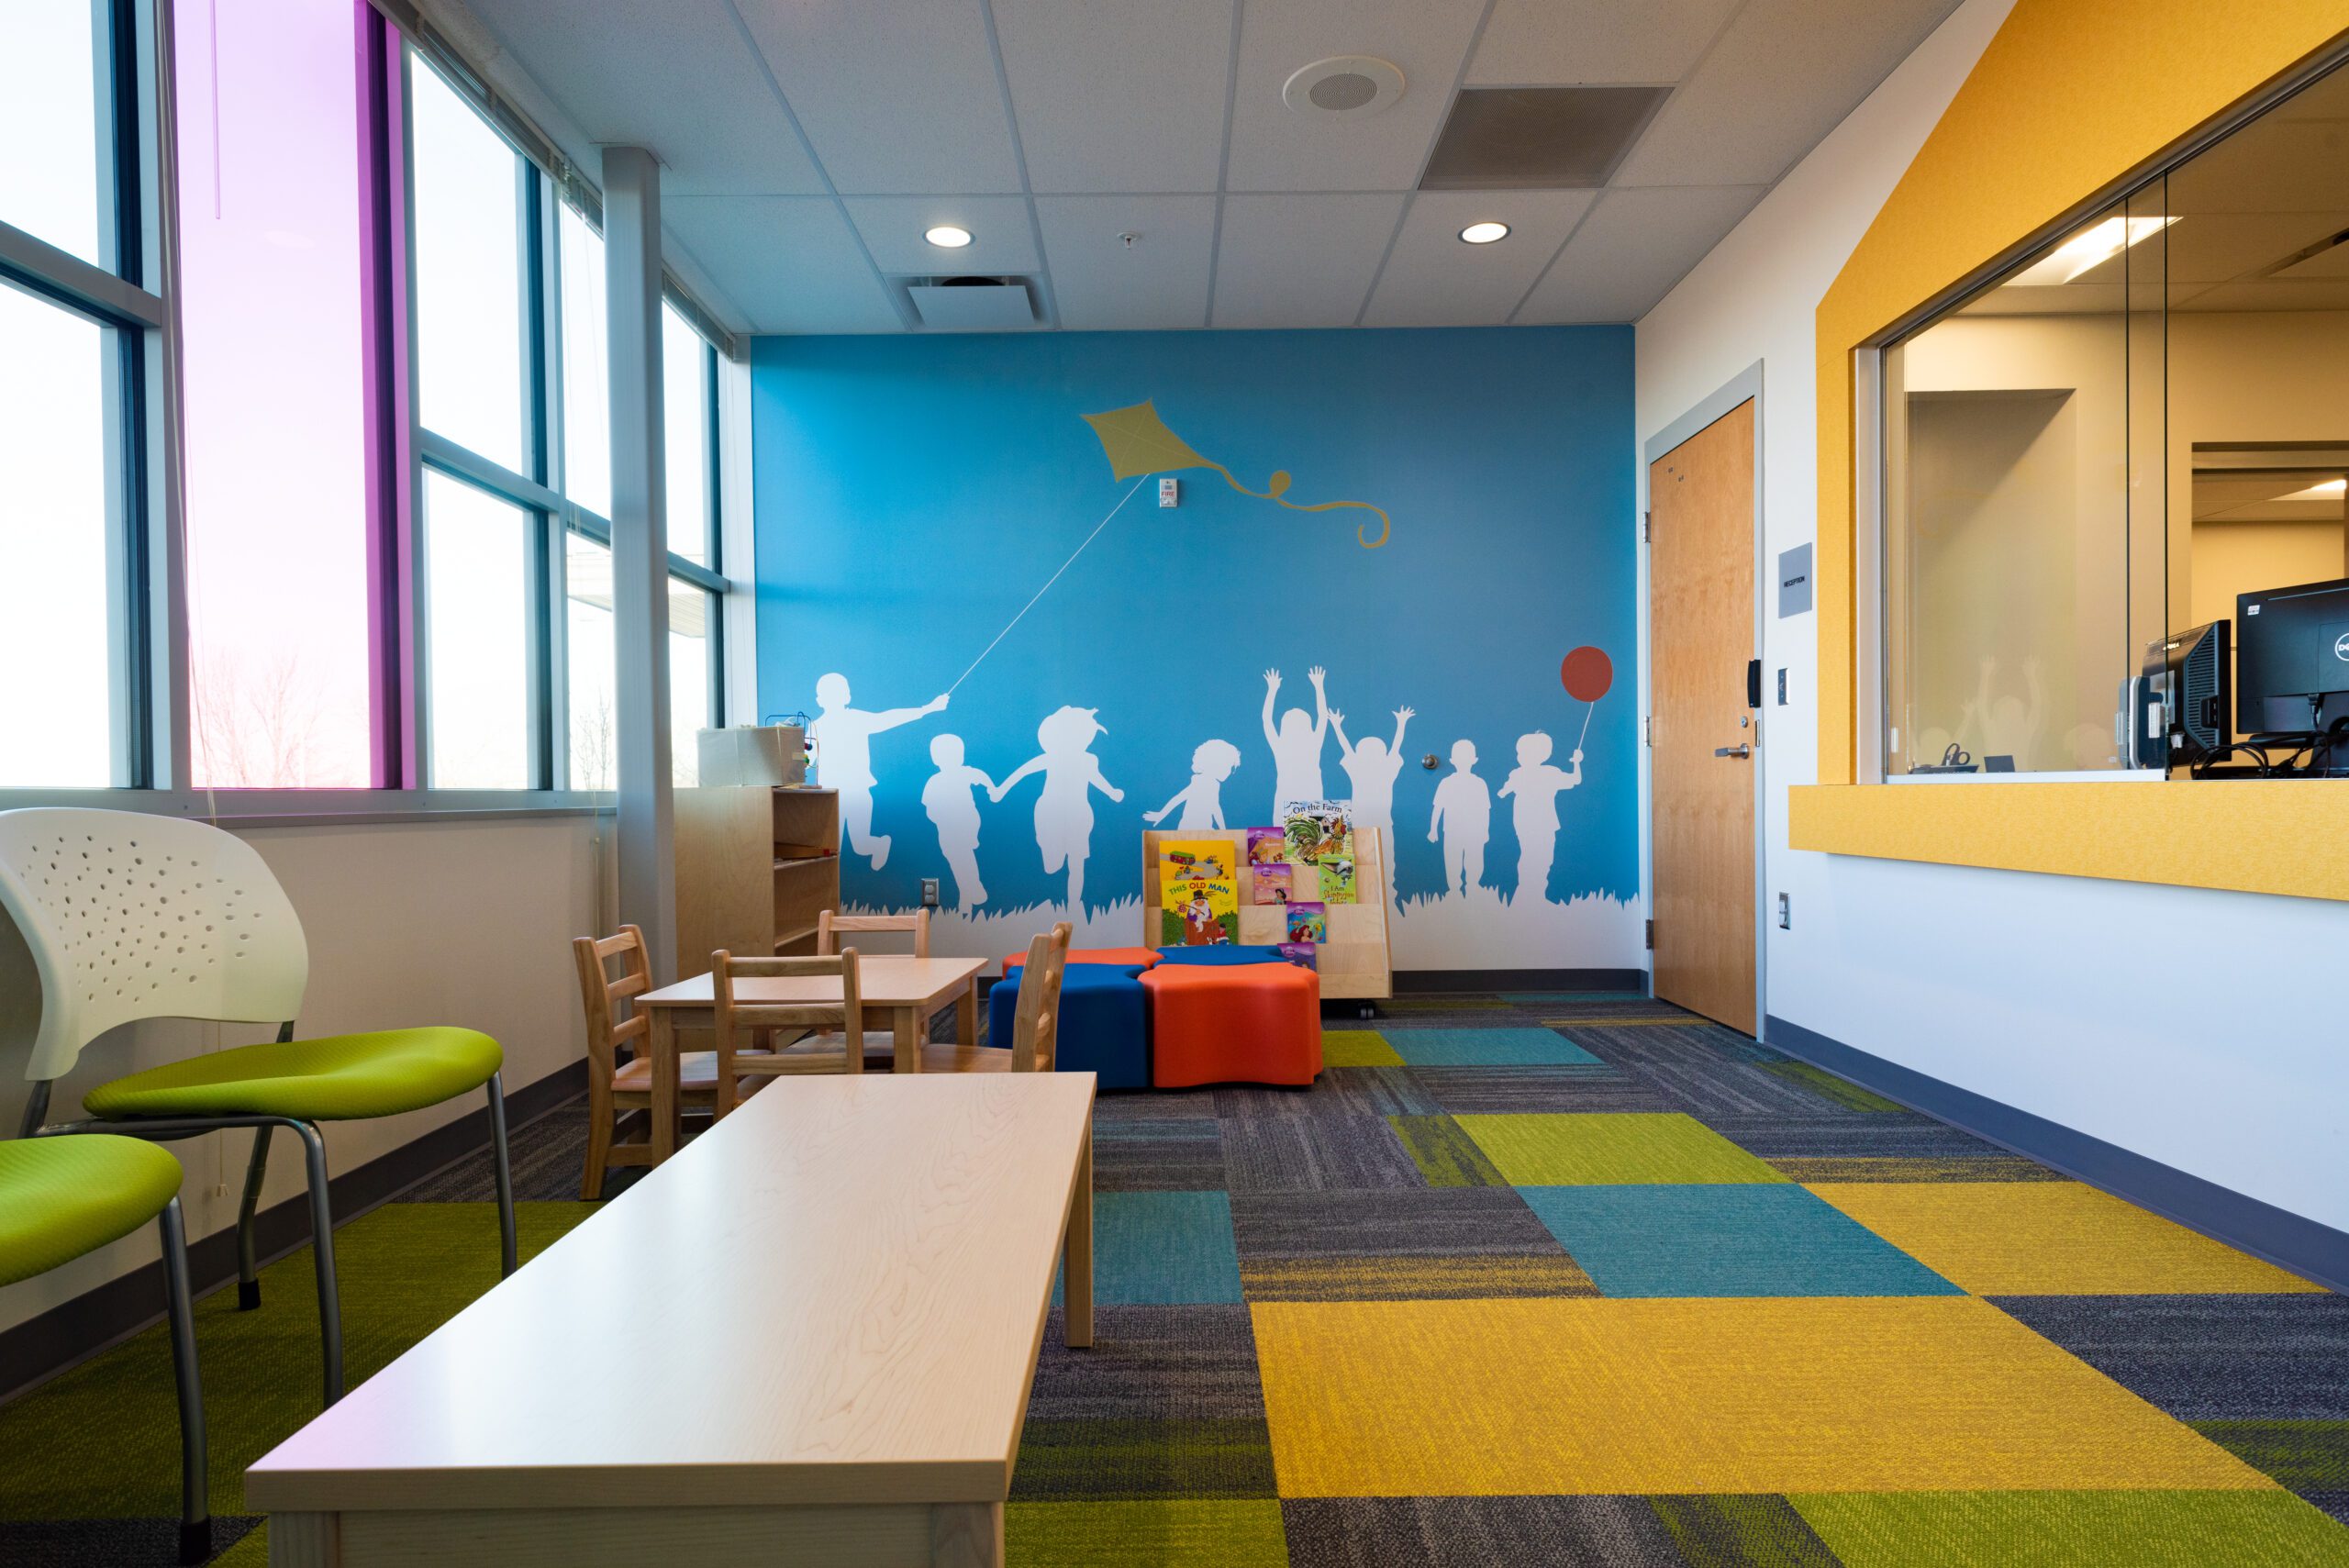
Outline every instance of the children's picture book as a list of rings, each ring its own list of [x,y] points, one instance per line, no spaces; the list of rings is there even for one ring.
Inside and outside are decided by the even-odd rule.
[[[1319,943],[1327,940],[1327,925],[1325,906],[1319,902],[1291,902],[1286,908],[1287,939],[1290,943]]]
[[[1246,828],[1246,840],[1249,863],[1252,866],[1281,863],[1287,858],[1286,842],[1284,829],[1277,827]]]
[[[1285,905],[1291,902],[1295,884],[1295,868],[1285,862],[1271,863],[1257,863],[1252,870],[1253,903],[1257,905]]]
[[[1316,863],[1333,859],[1353,860],[1353,854],[1349,806],[1345,801],[1301,800],[1286,804],[1283,828],[1286,840],[1286,858],[1296,863]]]
[[[1309,970],[1318,970],[1318,950],[1314,944],[1308,942],[1288,942],[1276,945],[1276,950],[1286,962]]]
[[[1355,863],[1351,858],[1324,860],[1315,868],[1318,875],[1320,901],[1326,905],[1357,903]]]
[[[1160,847],[1161,946],[1231,944],[1237,940],[1239,921],[1239,883],[1230,863],[1233,847],[1226,840],[1163,840]]]

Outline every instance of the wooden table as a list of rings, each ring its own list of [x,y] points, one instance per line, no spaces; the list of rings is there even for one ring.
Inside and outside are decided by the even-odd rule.
[[[823,1076],[779,1080],[247,1471],[246,1507],[270,1514],[272,1568],[388,1568],[391,1563],[549,1568],[766,1562],[872,1568],[990,1568],[1002,1562],[1002,1518],[1055,1273],[1065,1255],[1067,1342],[1089,1345],[1092,1332],[1090,1073]]]
[[[930,1019],[950,1002],[954,1006],[958,1044],[976,1043],[976,978],[988,962],[985,959],[929,958],[883,954],[859,957],[860,991],[863,1010],[887,1018],[894,1038],[894,1069],[900,1073],[918,1073]],[[648,1047],[652,1062],[651,1156],[656,1164],[674,1152],[678,1129],[680,1059],[676,1030],[715,1026],[713,976],[706,973],[638,996],[634,1004],[649,1017]],[[839,1003],[842,990],[838,980],[814,976],[739,979],[734,993],[740,1004]]]

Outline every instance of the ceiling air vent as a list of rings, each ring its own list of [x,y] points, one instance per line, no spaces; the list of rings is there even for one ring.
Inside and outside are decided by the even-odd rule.
[[[1467,89],[1459,93],[1420,181],[1420,189],[1597,188],[1603,186],[1644,128],[1669,90],[1664,87],[1585,86]]]
[[[1009,276],[950,276],[905,279],[907,295],[925,328],[968,330],[1031,328],[1038,323],[1033,293],[1028,279]]]

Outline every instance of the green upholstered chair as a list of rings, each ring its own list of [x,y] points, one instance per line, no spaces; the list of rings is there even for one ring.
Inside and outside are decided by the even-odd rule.
[[[175,1158],[149,1142],[116,1135],[64,1139],[31,1139],[0,1142],[0,1287],[43,1273],[155,1222],[159,1223],[170,1336],[176,1377],[181,1428],[183,1505],[178,1553],[183,1563],[201,1562],[211,1555],[211,1532],[206,1495],[206,1442],[185,1243],[178,1194],[183,1173]]]
[[[291,902],[251,846],[204,823],[120,811],[42,807],[0,812],[0,904],[28,948],[40,986],[40,1011],[26,1075],[33,1084],[24,1131],[39,1135],[109,1131],[164,1141],[239,1128],[254,1132],[239,1216],[239,1307],[260,1306],[253,1229],[273,1130],[289,1129],[304,1150],[323,1335],[325,1402],[332,1405],[343,1392],[341,1329],[334,1270],[328,1175],[318,1123],[397,1115],[485,1089],[495,1149],[505,1273],[517,1267],[517,1249],[498,1042],[472,1029],[433,1026],[296,1040],[293,1034],[309,969],[306,944]],[[100,1034],[127,1023],[165,1018],[279,1024],[277,1041],[217,1051],[107,1082],[83,1095],[90,1120],[45,1126],[50,1085]]]

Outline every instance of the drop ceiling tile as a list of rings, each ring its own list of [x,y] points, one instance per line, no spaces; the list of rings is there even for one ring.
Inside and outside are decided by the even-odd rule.
[[[2349,124],[2334,121],[2281,120],[2270,117],[2255,121],[2176,170],[2167,179],[2170,211],[2183,213],[2277,213],[2349,207]]]
[[[1684,77],[1734,9],[1739,0],[1497,0],[1469,67],[1468,85],[1509,85],[1675,83]]]
[[[829,198],[728,196],[673,198],[663,202],[663,218],[673,237],[741,310],[754,333],[863,333],[901,331],[904,324],[868,262],[852,229]]]
[[[1598,194],[1592,191],[1451,192],[1421,192],[1413,201],[1364,317],[1364,326],[1390,327],[1504,324]],[[1512,232],[1496,243],[1472,246],[1458,236],[1469,223],[1488,220],[1508,223]]]
[[[1236,0],[994,0],[994,9],[1031,189],[1041,193],[1210,192],[1216,189],[1220,165]]]
[[[1607,191],[1601,197],[1517,315],[1519,324],[1635,321],[1675,284],[1759,201],[1766,186],[1672,188]]]
[[[845,197],[843,204],[882,272],[898,274],[1027,273],[1040,268],[1026,199],[1017,196]],[[930,227],[957,225],[974,235],[973,244],[956,250],[931,245],[923,238]]]
[[[1019,192],[1018,161],[981,3],[970,0],[736,0],[759,48],[782,85],[823,167],[844,195]]]
[[[2303,311],[2337,312],[2349,309],[2349,279],[2299,281],[2271,279],[2254,282],[2236,282],[2219,284],[2195,296],[2183,309],[2192,312],[2299,312]]]
[[[1407,200],[1400,193],[1338,193],[1316,195],[1234,194],[1224,198],[1215,276],[1212,325],[1217,328],[1301,328],[1349,326],[1355,321]]]
[[[1847,116],[1954,7],[1955,0],[1749,0],[1705,57],[1665,105],[1615,177],[1616,185],[1725,185],[1772,183]]]
[[[660,27],[646,28],[638,0],[496,0],[478,6],[480,22],[496,42],[595,143],[647,146],[662,161],[664,190],[679,195],[821,194],[823,185],[760,66],[742,41],[723,0],[672,0],[662,11]],[[681,104],[696,106],[693,114],[678,113]]]
[[[1484,0],[1279,0],[1247,6],[1236,79],[1227,189],[1237,191],[1400,190],[1416,183],[1422,161],[1434,138],[1484,7]],[[1281,100],[1282,86],[1299,68],[1325,57],[1361,53],[1388,60],[1401,69],[1406,83],[1402,97],[1381,112],[1361,118],[1313,117],[1290,109]]]
[[[1037,206],[1060,325],[1068,329],[1185,329],[1205,326],[1214,237],[1215,198],[1211,195],[1135,195],[1038,196]],[[1118,237],[1130,231],[1136,239],[1129,248]]]

